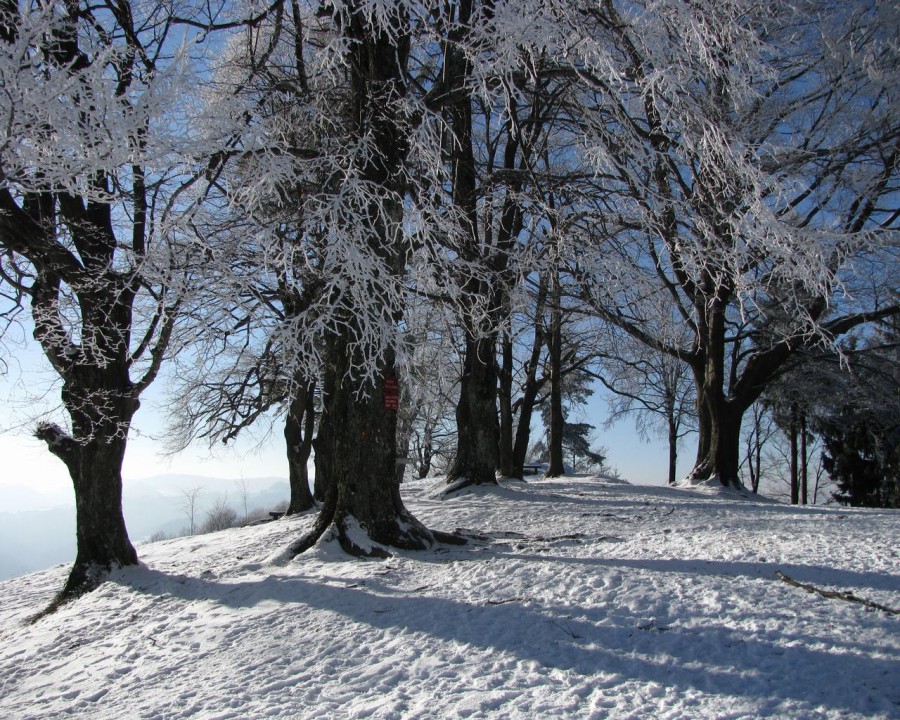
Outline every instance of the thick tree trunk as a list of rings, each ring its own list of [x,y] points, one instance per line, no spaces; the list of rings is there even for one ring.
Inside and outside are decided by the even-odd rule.
[[[742,488],[739,476],[740,458],[740,430],[743,413],[756,397],[745,398],[742,403],[725,397],[725,313],[726,301],[718,297],[702,305],[704,322],[702,333],[705,337],[705,352],[692,366],[697,392],[698,424],[699,433],[697,461],[688,478],[689,482],[696,483],[715,479],[725,487]]]
[[[355,384],[345,378],[333,382],[327,394],[325,415],[329,424],[324,451],[329,457],[330,486],[337,493],[333,520],[341,545],[349,552],[362,555],[376,555],[384,552],[366,544],[365,538],[379,544],[410,549],[424,549],[433,539],[432,535],[407,512],[401,500],[396,471],[396,411],[385,407],[383,386],[372,390],[364,397],[357,395]],[[392,373],[392,368],[386,366],[381,379]]]
[[[285,422],[284,433],[289,473],[290,499],[286,514],[291,515],[311,509],[315,503],[309,485],[308,462],[312,449],[312,440],[315,422],[315,384],[301,385],[295,387],[295,396],[291,402]]]
[[[497,364],[496,357],[497,329],[477,317],[479,304],[485,300],[489,302],[488,314],[494,313],[495,290],[483,279],[465,276],[462,280],[462,289],[472,310],[463,319],[466,341],[459,400],[456,408],[457,430],[457,451],[447,479],[456,488],[473,484],[496,484],[499,445],[499,430],[497,414]],[[460,211],[462,236],[459,251],[464,260],[475,263],[485,263],[478,230],[478,200],[476,171],[473,147],[472,98],[466,83],[471,71],[471,62],[460,45],[468,33],[473,11],[472,0],[447,7],[454,21],[444,48],[445,53],[439,94],[455,97],[446,108],[449,127],[452,133],[449,156],[452,172],[452,189],[453,203]]]
[[[70,469],[75,487],[77,552],[75,561],[62,593],[66,595],[79,595],[96,587],[102,579],[102,575],[113,567],[138,564],[137,554],[128,536],[122,509],[122,483],[121,470],[126,444],[125,437],[115,437],[108,442],[92,440],[77,451],[76,470]]]
[[[323,387],[323,410],[315,443],[317,475],[327,476],[325,501],[313,532],[296,543],[292,550],[295,554],[307,550],[328,530],[346,552],[360,556],[388,556],[387,546],[408,549],[425,549],[437,540],[449,540],[449,536],[432,533],[409,513],[402,502],[396,466],[396,449],[397,410],[385,406],[384,378],[393,376],[393,366],[390,361],[383,366],[377,388],[360,388],[348,375],[352,351],[346,338],[335,338]]]
[[[364,335],[355,306],[341,310],[335,326],[340,329],[326,337],[322,416],[316,441],[316,472],[326,483],[326,498],[313,531],[290,548],[295,555],[312,546],[325,532],[338,541],[345,551],[360,556],[386,556],[389,548],[424,549],[437,537],[414,518],[402,504],[396,470],[397,417],[394,360],[391,350],[385,350],[375,368],[358,339]],[[364,232],[368,249],[384,263],[386,288],[373,287],[370,301],[381,314],[391,313],[394,323],[401,320],[389,306],[391,287],[404,272],[403,211],[401,199],[406,140],[400,100],[404,91],[408,46],[408,18],[400,11],[380,21],[357,9],[349,8],[334,16],[341,34],[347,41],[353,121],[357,138],[369,144],[360,172],[362,179],[385,192],[374,196],[366,208],[367,217],[353,230]],[[371,369],[374,387],[360,378],[360,368]],[[377,25],[383,21],[392,27]]]
[[[499,431],[497,415],[497,378],[494,337],[484,337],[477,340],[467,339],[459,401],[456,410],[457,430],[458,436],[456,456],[447,480],[459,487],[475,484],[496,484],[496,475]]]
[[[47,444],[49,450],[66,465],[73,483],[76,509],[76,557],[64,587],[51,607],[91,591],[101,583],[105,574],[112,568],[138,564],[137,554],[129,539],[122,510],[122,467],[130,424],[139,404],[126,390],[92,392],[70,381],[63,388],[63,401],[73,421],[73,436],[54,424],[44,423],[37,428],[36,436]],[[102,369],[94,368],[85,374],[98,379],[109,380]]]
[[[710,413],[710,431],[705,443],[706,453],[700,457],[689,477],[690,482],[699,482],[716,478],[724,487],[742,488],[739,477],[741,413],[729,407],[725,407],[717,412]]]
[[[715,479],[724,486],[738,489],[742,487],[739,476],[740,456],[740,430],[744,407],[723,397],[722,360],[721,356],[708,358],[703,366],[694,368],[694,375],[697,382],[697,399],[699,432],[697,461],[687,480],[692,483],[697,483]]]

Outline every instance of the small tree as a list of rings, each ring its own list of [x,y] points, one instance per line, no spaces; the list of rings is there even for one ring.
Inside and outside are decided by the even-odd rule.
[[[684,436],[696,430],[696,396],[690,368],[678,359],[645,346],[624,335],[611,330],[606,336],[601,372],[596,376],[611,393],[608,397],[609,415],[605,423],[606,427],[629,415],[633,416],[638,433],[643,440],[648,440],[651,434],[662,436],[667,440],[669,453],[668,484],[673,486],[677,479],[678,446]]]
[[[239,520],[238,513],[231,507],[227,503],[227,494],[225,497],[216,501],[212,507],[207,510],[204,521],[200,527],[200,533],[208,533],[215,532],[234,527],[238,524]]]
[[[188,520],[188,533],[191,537],[195,534],[197,513],[199,508],[199,497],[203,488],[196,486],[182,491],[182,497],[181,508]]]

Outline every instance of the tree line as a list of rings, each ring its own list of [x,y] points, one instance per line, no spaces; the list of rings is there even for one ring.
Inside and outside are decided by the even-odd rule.
[[[563,473],[564,444],[586,433],[565,411],[596,378],[620,395],[620,413],[642,408],[661,418],[673,453],[692,416],[699,446],[689,481],[741,486],[744,417],[784,382],[806,400],[823,389],[787,379],[875,377],[898,356],[888,329],[897,314],[898,141],[897,8],[874,0],[827,2],[503,0],[163,3],[0,0],[0,273],[6,329],[25,321],[60,380],[65,423],[42,421],[35,432],[68,468],[75,490],[79,551],[61,598],[91,590],[111,566],[138,562],[121,514],[121,467],[131,423],[144,390],[169,367],[174,448],[199,437],[225,442],[273,413],[283,418],[291,485],[290,513],[321,504],[314,530],[291,546],[298,554],[329,532],[349,553],[370,554],[458,539],[423,526],[403,505],[397,460],[413,452],[427,469],[448,427],[455,438],[445,470],[451,488],[523,476],[533,414],[546,415],[548,476]],[[846,407],[831,413],[831,437],[860,427],[857,445],[897,430],[871,427],[848,395]],[[897,409],[895,370],[888,394],[883,417]],[[316,485],[310,489],[306,466],[314,456]]]

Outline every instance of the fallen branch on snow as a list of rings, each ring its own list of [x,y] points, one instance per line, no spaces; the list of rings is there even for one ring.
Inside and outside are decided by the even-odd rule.
[[[894,609],[857,596],[849,591],[840,592],[826,590],[812,585],[799,582],[790,577],[778,570],[774,571],[778,578],[789,585],[806,590],[808,592],[818,594],[823,597],[831,599],[838,599],[860,604],[870,608],[880,610],[893,615],[900,615],[900,610]]]

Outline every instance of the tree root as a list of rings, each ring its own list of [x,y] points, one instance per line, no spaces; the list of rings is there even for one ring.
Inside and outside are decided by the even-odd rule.
[[[99,565],[90,564],[86,565],[76,563],[73,567],[63,588],[54,597],[47,607],[26,619],[25,624],[33,625],[42,619],[51,615],[64,606],[96,589],[105,581],[110,569]]]
[[[458,534],[431,530],[407,513],[402,513],[396,526],[385,538],[383,534],[370,538],[372,545],[368,547],[362,547],[351,538],[347,531],[345,518],[340,517],[333,498],[328,497],[320,512],[312,529],[288,548],[287,555],[291,559],[311,549],[328,531],[333,529],[336,539],[344,551],[353,556],[386,558],[392,555],[385,547],[393,547],[404,550],[423,550],[436,543],[463,545],[467,542],[466,538]]]
[[[849,591],[831,591],[809,584],[801,583],[797,581],[776,569],[775,573],[778,578],[787,584],[804,590],[810,593],[814,593],[829,599],[837,599],[859,604],[869,608],[880,610],[889,614],[896,615],[900,615],[900,610],[891,608],[857,596]]]

